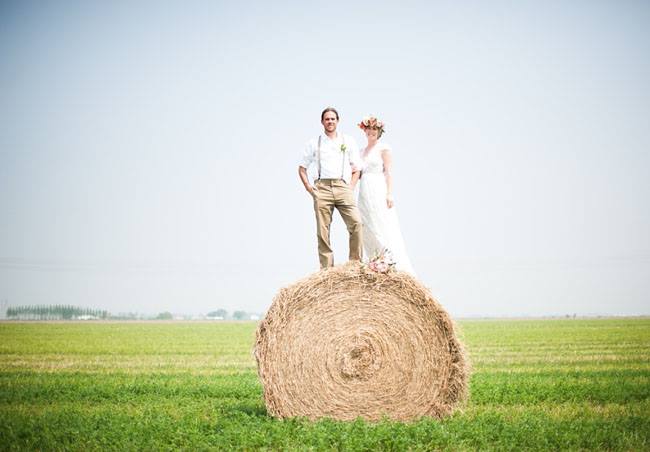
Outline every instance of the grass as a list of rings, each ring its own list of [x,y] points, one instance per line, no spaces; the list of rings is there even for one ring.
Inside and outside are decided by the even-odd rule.
[[[409,424],[385,421],[381,423],[321,421],[313,423],[303,419],[277,420],[267,416],[252,354],[255,323],[0,323],[0,450],[210,450],[214,449],[353,450],[473,450],[477,449],[526,450],[569,449],[650,450],[650,319],[568,320],[528,320],[464,321],[459,323],[474,369],[471,381],[471,397],[464,409],[444,421],[425,419]]]

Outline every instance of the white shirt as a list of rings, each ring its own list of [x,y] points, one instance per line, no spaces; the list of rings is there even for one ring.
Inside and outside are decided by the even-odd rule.
[[[324,134],[320,135],[321,139],[320,154],[320,179],[343,179],[349,184],[352,174],[352,167],[356,170],[361,169],[361,164],[358,147],[356,142],[351,136],[337,132],[335,139],[331,139]],[[303,168],[308,169],[313,163],[316,167],[316,173],[318,178],[318,136],[308,141],[305,146],[300,164]],[[340,148],[343,144],[346,146],[344,151]]]

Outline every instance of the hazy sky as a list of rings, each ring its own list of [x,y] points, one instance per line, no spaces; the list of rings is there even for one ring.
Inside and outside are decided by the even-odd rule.
[[[12,305],[63,303],[126,312],[156,313],[165,310],[196,314],[219,308],[265,312],[278,289],[318,269],[312,200],[300,184],[296,170],[305,141],[320,132],[319,111],[332,104],[341,112],[340,129],[365,143],[356,123],[366,113],[376,113],[388,123],[385,138],[394,147],[396,203],[407,247],[418,275],[452,315],[650,314],[650,2],[589,0],[523,2],[168,2],[2,2],[0,9],[0,298]],[[347,257],[347,233],[337,213],[332,237],[337,263]]]

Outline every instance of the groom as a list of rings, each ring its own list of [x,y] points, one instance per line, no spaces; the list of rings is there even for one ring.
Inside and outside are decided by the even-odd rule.
[[[361,261],[362,252],[362,224],[359,212],[354,201],[353,190],[359,178],[359,151],[356,143],[352,137],[337,132],[339,117],[338,112],[330,106],[321,112],[321,123],[324,129],[324,133],[306,143],[299,169],[299,176],[305,188],[312,196],[317,225],[318,250],[321,269],[334,266],[333,255],[330,243],[330,227],[334,207],[338,209],[347,227],[349,234],[349,260]],[[308,179],[307,169],[311,164],[316,164],[318,177],[312,187]]]

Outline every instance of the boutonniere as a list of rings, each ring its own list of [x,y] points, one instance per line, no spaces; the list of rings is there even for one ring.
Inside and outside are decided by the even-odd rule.
[[[340,149],[343,152],[345,152],[347,148],[345,144],[341,144]]]

